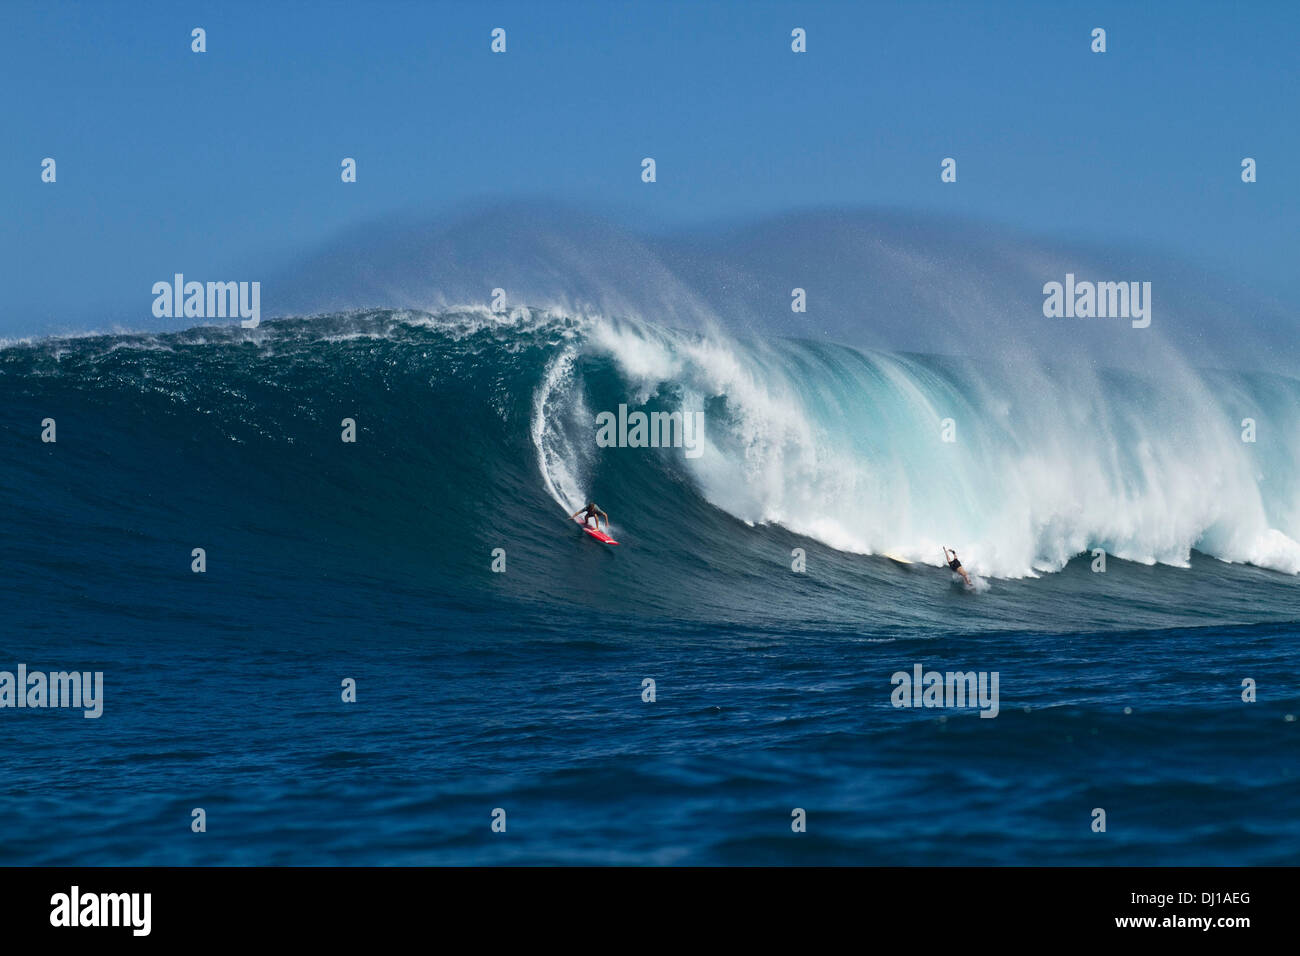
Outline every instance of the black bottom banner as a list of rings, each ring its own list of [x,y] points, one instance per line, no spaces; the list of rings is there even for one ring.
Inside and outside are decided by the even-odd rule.
[[[462,928],[500,938],[633,939],[645,935],[666,945],[683,931],[701,937],[809,940],[842,931],[861,939],[918,941],[931,933],[943,946],[962,940],[1017,942],[1050,937],[1185,940],[1195,936],[1231,946],[1256,929],[1282,930],[1293,916],[1283,910],[1294,889],[1292,869],[892,868],[595,869],[249,868],[0,868],[0,913],[7,940],[73,938],[80,945],[116,940],[194,943],[284,940],[338,944]]]

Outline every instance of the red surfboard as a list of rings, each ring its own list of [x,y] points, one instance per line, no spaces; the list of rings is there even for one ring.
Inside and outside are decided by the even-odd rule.
[[[584,524],[583,529],[586,533],[600,542],[612,545],[617,545],[620,543],[599,529],[588,526]]]

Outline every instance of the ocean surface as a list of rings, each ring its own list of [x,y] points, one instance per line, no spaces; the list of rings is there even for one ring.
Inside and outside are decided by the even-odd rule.
[[[1297,864],[1300,856],[1300,382],[1284,376],[1190,370],[1039,369],[782,338],[753,340],[612,318],[521,311],[352,312],[171,333],[94,335],[9,343],[0,349],[0,671],[103,671],[103,711],[0,708],[0,862],[8,865],[259,864]],[[705,413],[699,457],[682,448],[596,447],[593,420],[618,408]],[[998,716],[970,707],[895,707],[893,674],[924,670],[998,673]],[[617,548],[591,541],[567,517],[590,499],[610,514]],[[976,582],[969,591],[939,564],[941,546],[955,546]],[[1258,442],[1242,441],[1245,418],[1258,425]]]

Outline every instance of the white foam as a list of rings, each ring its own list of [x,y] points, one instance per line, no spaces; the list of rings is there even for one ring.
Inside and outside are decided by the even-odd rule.
[[[1142,563],[1185,566],[1194,547],[1222,559],[1300,574],[1300,493],[1286,462],[1300,463],[1300,423],[1274,418],[1272,441],[1286,441],[1283,474],[1265,477],[1216,391],[1171,356],[1159,376],[1126,397],[1090,369],[1048,370],[1026,367],[957,381],[906,357],[868,353],[854,366],[850,350],[835,351],[826,370],[788,343],[743,347],[719,335],[675,333],[642,322],[596,320],[581,348],[613,357],[627,384],[629,403],[679,392],[682,410],[699,410],[710,403],[704,455],[681,463],[708,501],[745,522],[778,524],[847,552],[894,554],[936,566],[942,544],[957,547],[968,570],[993,577],[1027,577],[1058,570],[1073,557],[1101,547],[1111,556]],[[575,355],[567,352],[563,364],[549,369],[533,424],[549,492],[568,509],[583,503],[578,450],[593,434],[551,431],[556,391],[577,386],[570,374]],[[940,442],[940,421],[956,420],[958,441]]]

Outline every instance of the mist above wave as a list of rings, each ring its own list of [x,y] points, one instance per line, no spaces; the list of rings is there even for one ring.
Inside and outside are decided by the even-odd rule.
[[[879,209],[810,210],[745,222],[667,231],[644,227],[567,206],[538,202],[510,202],[480,207],[441,217],[408,216],[351,230],[265,284],[266,312],[284,315],[373,307],[439,310],[471,304],[487,305],[500,288],[508,308],[526,304],[565,312],[628,316],[672,327],[805,337],[885,350],[972,355],[1009,365],[1065,361],[1153,369],[1170,362],[1294,373],[1299,364],[1295,310],[1165,255],[1117,243],[1114,248],[1027,236],[977,222]],[[1152,327],[1138,330],[1114,319],[1045,318],[1043,285],[1065,280],[1066,274],[1093,281],[1152,283]],[[791,311],[795,289],[803,289],[807,311]]]

